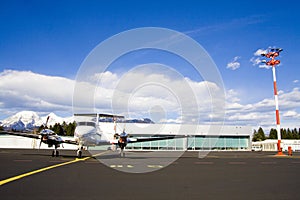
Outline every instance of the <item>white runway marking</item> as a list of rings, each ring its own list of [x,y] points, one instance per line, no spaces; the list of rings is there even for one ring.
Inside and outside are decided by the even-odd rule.
[[[110,165],[111,168],[132,168],[135,166],[129,165]]]
[[[163,168],[163,166],[161,165],[147,165],[148,168]]]

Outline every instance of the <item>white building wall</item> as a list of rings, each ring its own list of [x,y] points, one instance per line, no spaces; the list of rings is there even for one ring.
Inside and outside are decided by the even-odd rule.
[[[204,136],[226,136],[230,137],[235,136],[244,136],[249,137],[249,151],[251,148],[251,140],[252,128],[248,126],[228,126],[210,125],[195,125],[183,124],[185,125],[177,124],[150,124],[118,123],[117,128],[117,133],[121,133],[125,127],[127,133],[133,136],[136,134],[141,135],[147,136],[158,135],[186,135],[197,136],[195,135]],[[35,139],[27,138],[18,136],[4,135],[0,135],[0,148],[29,148],[38,149],[40,141]],[[100,129],[104,132],[109,132],[113,137],[114,131],[114,123],[106,123],[102,122],[104,123],[99,123]],[[64,149],[76,149],[77,145],[63,144]],[[46,150],[48,147],[46,144],[42,143],[41,148]],[[187,139],[186,137],[184,149],[188,148],[186,147]],[[69,137],[66,139],[73,139],[73,137]]]
[[[256,142],[252,142],[252,146],[255,145],[261,146],[263,152],[264,151],[277,151],[277,141],[279,140],[273,139],[266,139],[268,140]],[[293,151],[300,151],[300,140],[281,140],[282,150],[284,151],[288,151],[288,147],[291,146]]]
[[[6,135],[0,135],[0,148],[4,148],[23,149],[39,149],[39,146],[40,140],[36,139],[18,136]],[[62,145],[64,146],[60,148],[64,149],[77,149],[77,145],[65,144]],[[47,144],[42,143],[40,149],[49,149],[49,147],[47,145]],[[72,137],[61,137],[64,139],[68,139],[69,140],[74,138]]]
[[[122,132],[125,127],[126,132],[133,135],[137,134],[140,135],[203,135],[224,136],[247,136],[251,137],[252,133],[252,127],[248,126],[232,126],[210,125],[203,125],[181,124],[153,124],[131,123],[117,123],[117,131],[118,133]],[[113,123],[100,122],[99,125],[101,130],[105,132],[113,132]]]

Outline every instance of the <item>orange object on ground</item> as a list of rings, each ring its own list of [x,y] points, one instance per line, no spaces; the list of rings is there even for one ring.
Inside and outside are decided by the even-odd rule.
[[[292,147],[290,146],[288,146],[288,155],[291,156],[292,156]]]
[[[282,151],[281,144],[281,140],[278,140],[277,147],[278,150],[277,155],[280,156],[284,155]]]

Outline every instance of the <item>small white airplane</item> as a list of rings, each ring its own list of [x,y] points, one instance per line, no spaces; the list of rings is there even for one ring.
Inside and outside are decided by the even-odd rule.
[[[74,135],[74,140],[64,140],[54,132],[47,128],[43,129],[39,134],[26,133],[20,132],[14,132],[2,131],[2,133],[19,136],[32,138],[40,140],[39,148],[43,142],[49,146],[47,147],[54,147],[54,150],[52,152],[52,156],[59,156],[59,152],[57,149],[64,143],[76,145],[78,146],[77,155],[78,159],[82,157],[82,150],[86,147],[106,145],[112,145],[112,150],[120,148],[120,156],[125,157],[124,150],[128,143],[145,142],[178,138],[181,138],[185,136],[174,136],[174,135],[159,137],[131,137],[125,132],[125,128],[121,134],[116,132],[117,126],[117,119],[123,119],[125,116],[121,116],[109,114],[75,114],[76,127]],[[99,122],[99,118],[109,118],[113,119],[114,125],[114,132],[105,132],[100,129]],[[48,116],[45,126],[46,128],[49,118]]]

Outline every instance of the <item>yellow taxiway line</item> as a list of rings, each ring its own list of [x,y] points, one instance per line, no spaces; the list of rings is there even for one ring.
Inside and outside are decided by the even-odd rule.
[[[5,179],[0,181],[0,186],[25,177],[39,173],[45,171],[55,168],[67,165],[78,162],[87,160],[93,157],[95,157],[103,154],[107,152],[101,152],[103,153],[96,154],[89,157],[81,158],[77,158],[73,160],[66,162],[50,166],[36,170],[23,174],[19,175],[9,178]]]

